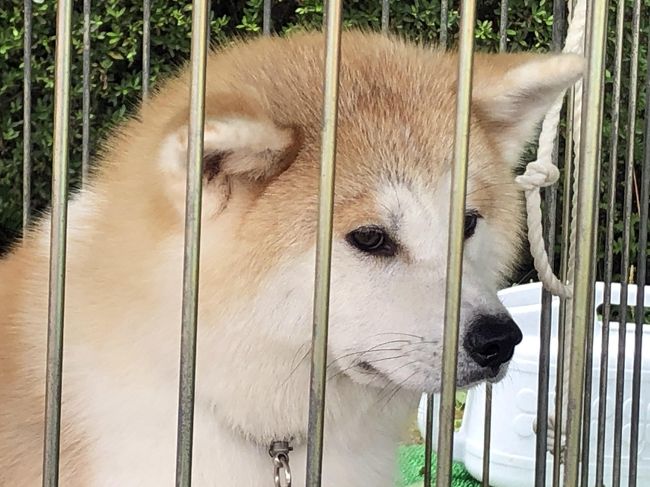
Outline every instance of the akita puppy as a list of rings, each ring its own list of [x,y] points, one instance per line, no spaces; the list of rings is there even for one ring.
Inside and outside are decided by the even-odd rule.
[[[305,33],[284,38],[259,38],[209,55],[206,98],[205,159],[193,476],[195,486],[272,486],[272,464],[267,450],[273,440],[292,438],[294,487],[304,484],[324,53],[324,35]],[[343,34],[338,134],[329,355],[323,486],[393,486],[396,448],[423,392],[439,390],[451,170],[458,56],[375,34],[352,32]],[[65,311],[65,335],[60,473],[62,486],[172,486],[175,464],[189,80],[186,70],[161,84],[157,92],[104,143],[92,181],[70,204]],[[583,73],[583,59],[572,55],[479,54],[475,55],[458,375],[458,387],[501,378],[522,334],[497,299],[496,291],[516,259],[521,229],[521,195],[512,175],[523,149],[551,103]],[[0,264],[0,486],[40,486],[41,478],[50,222],[43,217]]]

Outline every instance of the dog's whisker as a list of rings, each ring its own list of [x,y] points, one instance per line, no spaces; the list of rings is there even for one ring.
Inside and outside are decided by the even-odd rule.
[[[417,371],[414,371],[396,386],[391,394],[385,402],[383,406],[382,405],[382,409],[387,407],[390,402],[397,394],[403,387],[403,385],[416,375]]]
[[[357,355],[363,356],[368,353],[376,353],[388,351],[399,351],[403,348],[380,348],[373,350],[371,349],[363,351],[357,352],[352,352],[340,356],[328,363],[328,368],[335,365],[339,361],[352,356]]]
[[[424,340],[424,337],[415,334],[400,332],[385,332],[383,333],[379,333],[371,336],[373,337],[389,335],[402,336],[406,336],[414,338],[421,340]]]
[[[311,352],[311,346],[309,346],[307,350],[303,356],[298,362],[292,369],[285,380],[281,383],[282,386],[286,386],[291,378],[296,372],[300,367],[300,366],[309,356]]]
[[[390,340],[392,341],[383,342],[372,347],[364,351],[353,352],[340,356],[332,361],[328,366],[331,365],[341,359],[354,355],[358,355],[363,356],[364,354],[376,351],[395,351],[400,349],[383,349],[378,347],[380,347],[397,343],[404,343],[409,344],[409,340]]]
[[[328,378],[329,381],[348,371],[358,366],[362,362],[357,360],[347,367],[338,371],[333,375]],[[408,356],[407,354],[398,355],[387,357],[381,357],[383,358],[367,361],[362,361],[371,365],[378,362],[389,360],[393,360],[401,358]]]

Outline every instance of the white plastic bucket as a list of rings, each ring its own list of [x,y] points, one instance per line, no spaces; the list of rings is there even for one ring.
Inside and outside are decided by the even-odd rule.
[[[522,343],[517,347],[506,378],[493,387],[492,424],[490,466],[490,484],[494,487],[526,487],[534,485],[535,437],[533,426],[537,412],[537,390],[540,342],[541,284],[534,283],[505,289],[499,293],[500,298],[520,327],[524,336]],[[485,386],[480,386],[468,391],[462,426],[454,439],[454,460],[463,463],[471,475],[480,480],[482,475],[483,440],[485,414]],[[646,342],[650,337],[650,326],[645,326],[643,336],[645,346],[642,356],[641,394],[639,428],[638,485],[650,485],[650,350]],[[617,352],[619,324],[611,321],[609,340],[607,411],[605,454],[605,486],[611,483]],[[625,379],[623,418],[622,485],[626,485],[628,467],[635,323],[628,323],[626,334]],[[594,356],[593,369],[590,446],[590,483],[594,482],[600,368],[601,336],[601,321],[596,318],[592,351]],[[552,307],[552,318],[549,414],[553,414],[557,353],[557,330],[560,299],[554,297]],[[426,396],[422,397],[417,421],[424,437],[426,419]],[[595,305],[597,310],[603,300],[603,282],[597,282],[595,288]],[[620,304],[620,285],[613,284],[611,290],[611,303]],[[628,285],[628,306],[636,306],[636,286]],[[437,442],[438,399],[434,416],[434,450]],[[646,286],[644,292],[644,307],[650,306],[650,287]],[[552,467],[552,456],[547,453],[548,473]],[[549,484],[551,475],[546,476]]]

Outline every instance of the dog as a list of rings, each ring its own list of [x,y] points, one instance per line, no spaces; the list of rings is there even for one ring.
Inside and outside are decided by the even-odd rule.
[[[273,482],[269,444],[289,438],[294,486],[304,485],[306,452],[324,52],[324,36],[316,31],[240,42],[209,54],[207,73],[193,479],[196,486],[266,486]],[[394,486],[396,448],[423,392],[440,390],[445,281],[458,61],[457,54],[374,33],[347,31],[342,36],[323,473],[323,486]],[[175,465],[190,74],[185,68],[165,81],[102,145],[91,180],[70,202],[67,245],[60,480],[66,486],[116,487],[172,485]],[[495,294],[517,261],[522,231],[522,199],[512,174],[549,106],[583,74],[583,58],[566,54],[475,54],[474,66],[457,381],[458,388],[501,379],[522,335]],[[0,485],[41,485],[50,220],[45,215],[0,263]]]

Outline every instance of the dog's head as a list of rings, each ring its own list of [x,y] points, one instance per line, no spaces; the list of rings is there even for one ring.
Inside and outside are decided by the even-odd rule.
[[[363,383],[384,386],[388,383],[419,390],[438,390],[440,378],[456,96],[457,56],[374,35],[350,33],[343,35],[334,207],[329,348],[330,368]],[[322,92],[323,36],[310,34],[286,39],[258,40],[212,56],[208,69],[205,134],[203,239],[201,305],[209,322],[210,306],[227,293],[238,303],[232,327],[258,334],[296,357],[296,351],[310,342],[318,201]],[[464,236],[465,240],[461,302],[458,386],[466,386],[482,380],[500,378],[522,334],[498,300],[496,291],[513,265],[519,245],[522,222],[521,193],[514,183],[514,168],[549,106],[583,73],[583,59],[570,55],[475,55]],[[183,117],[166,117],[146,108],[143,113],[165,133],[157,152],[170,200],[178,210],[179,233],[183,215],[187,130]],[[187,113],[186,78],[171,82],[184,96],[162,100],[173,89],[162,90],[155,103],[168,103],[168,113]]]

